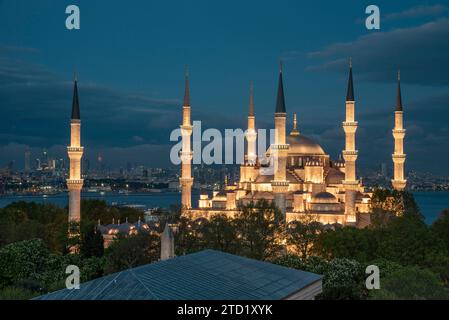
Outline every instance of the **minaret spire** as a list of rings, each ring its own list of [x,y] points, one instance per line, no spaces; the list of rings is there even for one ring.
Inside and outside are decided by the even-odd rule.
[[[398,70],[397,79],[397,90],[396,107],[396,111],[403,111],[402,106],[401,85],[400,87],[400,70]]]
[[[189,82],[189,78],[188,67],[186,64],[185,75],[185,91],[184,95],[183,106],[190,106],[190,97]]]
[[[394,150],[392,158],[394,165],[394,176],[391,182],[394,189],[399,191],[403,190],[406,186],[407,179],[406,181],[404,174],[404,164],[406,159],[406,155],[404,153],[404,140],[406,131],[403,125],[403,112],[401,92],[400,81],[400,73],[398,70],[397,83],[397,92],[395,113],[395,117],[394,128],[392,132],[394,139]]]
[[[283,71],[282,61],[280,62],[279,71],[279,75],[278,86],[277,97],[275,113],[284,113],[286,112],[285,103],[284,91],[283,84],[283,79],[282,75]]]
[[[74,86],[73,93],[72,108],[72,112],[71,119],[74,119],[79,120],[80,118],[80,114],[79,99],[78,94],[77,77],[75,73],[74,78]]]
[[[352,58],[350,58],[349,63],[349,73],[347,90],[346,101],[354,101],[354,92],[353,85],[352,66]]]
[[[254,104],[253,87],[253,83],[251,80],[250,85],[250,90],[249,107],[248,116],[254,116]]]

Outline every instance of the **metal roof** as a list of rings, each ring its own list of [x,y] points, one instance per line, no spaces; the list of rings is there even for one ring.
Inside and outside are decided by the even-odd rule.
[[[137,267],[103,277],[81,284],[79,290],[71,290],[65,289],[35,298],[41,300],[188,300],[256,300],[263,299],[274,300],[284,298],[320,280],[322,276],[315,274],[217,251],[211,250],[205,250],[200,252]]]

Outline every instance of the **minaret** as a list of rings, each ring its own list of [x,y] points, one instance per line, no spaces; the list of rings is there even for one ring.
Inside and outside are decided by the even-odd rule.
[[[355,105],[352,72],[352,62],[350,59],[349,68],[349,75],[346,100],[346,118],[343,124],[343,129],[345,133],[345,150],[342,151],[345,162],[345,179],[343,182],[345,189],[345,207],[346,223],[356,223],[355,192],[359,183],[356,174],[356,163],[358,152],[356,149],[355,136],[358,124],[355,120]]]
[[[67,180],[67,187],[69,191],[69,237],[74,237],[79,235],[80,229],[80,194],[83,184],[83,180],[81,177],[81,160],[84,148],[81,145],[81,125],[77,81],[75,77],[74,86],[71,121],[70,125],[71,127],[71,133],[70,146],[67,147],[68,155],[70,162],[70,170],[69,177]]]
[[[253,85],[251,81],[250,90],[249,106],[248,117],[248,128],[245,135],[247,140],[247,164],[251,165],[255,165],[257,157],[256,148],[256,142],[257,134],[255,128],[255,121],[254,104]]]
[[[192,208],[191,201],[191,191],[193,182],[193,178],[191,176],[191,162],[193,154],[191,150],[191,138],[192,132],[190,99],[189,86],[188,71],[186,67],[185,82],[185,91],[183,103],[183,122],[181,126],[182,142],[182,150],[180,154],[182,163],[182,174],[180,178],[180,183],[182,194],[182,209],[188,209]]]
[[[403,144],[406,131],[403,127],[403,111],[401,94],[400,79],[400,73],[398,70],[397,85],[397,94],[395,114],[395,125],[392,131],[394,139],[394,152],[392,158],[394,165],[394,176],[391,182],[394,189],[401,191],[406,187],[406,181],[404,177],[404,164],[406,157],[404,153]]]
[[[275,195],[275,201],[276,205],[285,216],[286,209],[285,200],[285,195],[288,191],[289,183],[286,178],[286,163],[289,146],[286,142],[286,112],[282,73],[282,62],[280,65],[278,86],[277,99],[275,113],[275,143],[271,145],[271,150],[274,163],[274,180],[271,180],[272,190]]]

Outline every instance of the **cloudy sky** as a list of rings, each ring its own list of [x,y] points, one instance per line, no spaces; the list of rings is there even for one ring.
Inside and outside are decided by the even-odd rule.
[[[406,135],[407,170],[429,171],[449,175],[449,1],[377,1],[381,14],[381,30],[367,30],[364,21],[367,1],[315,1],[306,5],[296,1],[226,0],[166,1],[0,0],[0,168],[13,159],[20,169],[23,165],[24,151],[28,146],[36,158],[44,147],[53,157],[63,157],[68,142],[73,72],[78,73],[84,146],[91,163],[100,153],[109,167],[124,167],[128,161],[149,166],[169,165],[170,132],[180,124],[184,66],[189,65],[191,85],[192,119],[202,121],[203,128],[244,128],[250,81],[254,82],[256,121],[259,128],[272,128],[279,59],[284,60],[284,80],[287,110],[291,127],[292,113],[297,111],[300,132],[315,138],[333,158],[337,157],[344,144],[341,124],[343,120],[348,58],[353,60],[358,129],[359,164],[363,167],[378,167],[381,162],[391,164],[393,117],[397,68],[401,69]],[[81,30],[65,29],[65,7],[70,4],[78,4],[81,12]]]

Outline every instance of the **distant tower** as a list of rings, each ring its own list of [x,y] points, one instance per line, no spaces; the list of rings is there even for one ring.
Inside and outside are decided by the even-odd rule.
[[[286,178],[286,163],[289,146],[286,142],[286,112],[282,73],[282,64],[280,64],[277,98],[275,113],[275,143],[271,145],[271,151],[274,162],[274,180],[271,181],[272,190],[275,195],[275,204],[285,216],[286,209],[285,196],[288,190],[289,184]]]
[[[78,236],[80,231],[79,227],[80,219],[80,194],[83,184],[83,180],[81,177],[81,160],[84,148],[81,145],[81,134],[80,130],[81,125],[77,81],[75,78],[74,84],[74,88],[71,121],[71,137],[70,146],[67,147],[69,160],[70,160],[70,172],[69,179],[67,179],[67,185],[69,192],[69,224],[71,224],[69,232],[69,236]]]
[[[180,178],[180,184],[182,192],[182,209],[189,209],[192,207],[191,202],[191,192],[193,181],[191,174],[191,162],[193,154],[191,150],[191,137],[192,133],[190,100],[188,72],[186,67],[185,82],[185,91],[183,105],[183,124],[181,125],[182,143],[182,150],[180,154],[182,163],[182,174]]]
[[[247,145],[247,163],[251,165],[255,165],[257,158],[256,146],[256,142],[257,134],[255,128],[255,121],[254,104],[253,85],[251,82],[250,89],[249,109],[248,116],[248,128],[246,133]]]
[[[394,139],[394,152],[392,158],[394,165],[394,176],[391,182],[394,189],[400,191],[404,189],[406,185],[406,181],[404,177],[404,164],[406,157],[404,153],[403,144],[406,131],[403,127],[403,111],[401,94],[400,79],[400,73],[398,70],[397,85],[397,94],[395,116],[395,125],[392,131]]]
[[[346,223],[352,224],[356,222],[355,193],[359,183],[356,174],[356,163],[358,152],[356,149],[355,136],[358,124],[355,120],[355,105],[352,72],[352,62],[350,59],[349,68],[349,75],[346,100],[346,118],[343,123],[343,127],[345,134],[345,150],[342,151],[345,162],[345,179],[343,183],[345,187],[345,207]]]

